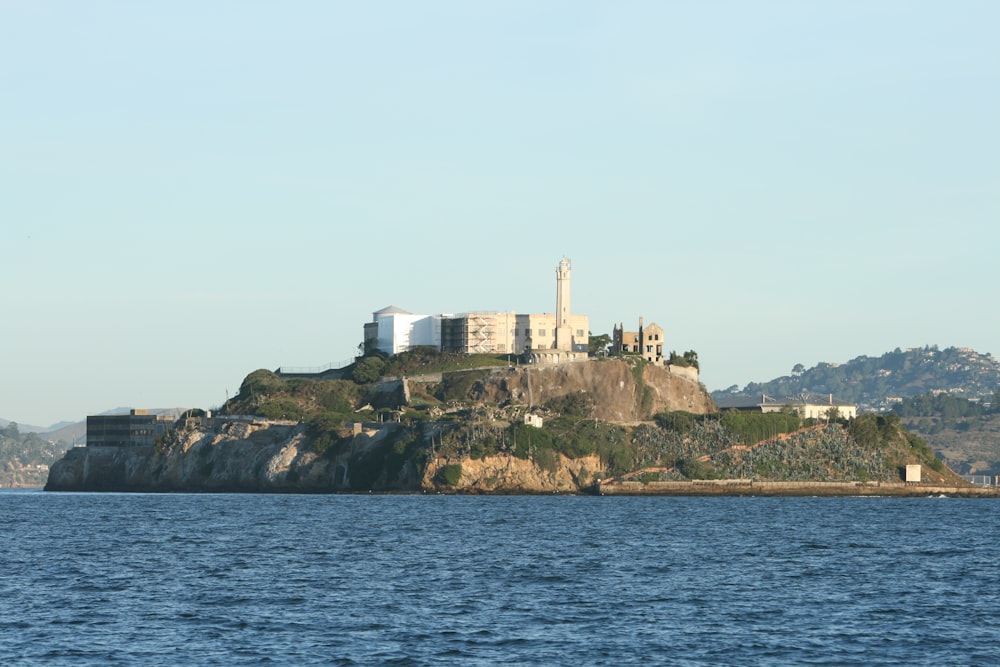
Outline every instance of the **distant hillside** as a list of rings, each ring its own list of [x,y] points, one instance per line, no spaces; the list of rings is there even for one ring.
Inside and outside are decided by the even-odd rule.
[[[50,429],[43,427],[13,421],[0,418],[0,429],[8,427],[11,424],[16,424],[20,433],[44,433]]]
[[[34,433],[21,433],[15,423],[9,423],[0,430],[0,487],[30,487],[43,486],[48,475],[49,467],[63,455],[66,448],[64,443],[47,440]]]
[[[712,392],[712,397],[717,401],[726,397],[767,395],[776,396],[791,396],[805,393],[832,394],[836,399],[857,404],[860,412],[885,412],[904,398],[934,393],[950,393],[978,402],[989,403],[1000,386],[1000,363],[990,354],[983,354],[970,349],[950,347],[941,351],[936,345],[922,348],[898,349],[878,357],[861,356],[844,363],[820,363],[809,369],[797,364],[790,374],[762,383],[751,382],[741,389],[735,385],[725,390]]]

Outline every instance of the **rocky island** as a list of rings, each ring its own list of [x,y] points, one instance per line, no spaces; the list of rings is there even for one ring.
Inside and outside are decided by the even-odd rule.
[[[73,448],[51,468],[46,491],[253,492],[329,493],[334,492],[563,493],[863,493],[927,495],[928,490],[974,494],[979,493],[940,463],[925,443],[906,431],[893,416],[863,415],[848,421],[804,419],[796,415],[718,411],[690,366],[656,366],[634,357],[537,366],[508,364],[504,357],[452,355],[432,350],[417,350],[392,357],[366,356],[340,372],[321,377],[289,377],[261,369],[246,376],[238,395],[213,414],[190,410],[150,446],[93,446]],[[906,465],[922,467],[921,485],[904,482]]]

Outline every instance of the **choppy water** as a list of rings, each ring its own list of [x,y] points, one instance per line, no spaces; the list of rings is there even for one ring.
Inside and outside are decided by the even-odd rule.
[[[990,500],[834,498],[697,498],[183,495],[52,494],[0,492],[0,665],[446,665],[529,664],[562,665],[995,664],[1000,662],[1000,504]]]

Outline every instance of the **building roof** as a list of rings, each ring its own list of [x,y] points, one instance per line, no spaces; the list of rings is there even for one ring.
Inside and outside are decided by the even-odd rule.
[[[408,311],[402,309],[392,305],[389,305],[373,313],[374,316],[384,315],[399,314],[409,315],[413,314]]]

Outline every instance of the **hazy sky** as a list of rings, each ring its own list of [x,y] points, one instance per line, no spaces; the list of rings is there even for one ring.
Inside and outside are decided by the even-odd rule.
[[[551,312],[555,306],[555,268],[563,255],[573,260],[573,311],[589,315],[593,333],[609,333],[616,322],[634,328],[640,315],[665,327],[668,349],[698,351],[704,383],[712,390],[787,374],[795,363],[840,362],[901,347],[937,344],[1000,353],[1000,313],[995,300],[1000,236],[1000,2],[986,1],[478,2],[4,1],[0,2],[0,417],[44,426],[117,407],[218,407],[254,369],[334,364],[352,358],[373,311],[391,304],[419,314],[484,310]]]

